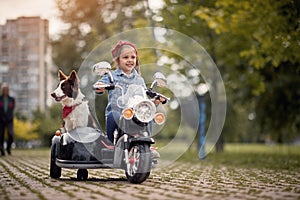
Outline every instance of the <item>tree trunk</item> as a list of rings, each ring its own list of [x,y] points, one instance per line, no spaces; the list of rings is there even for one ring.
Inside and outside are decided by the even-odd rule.
[[[224,140],[222,135],[221,134],[216,144],[216,152],[219,153],[223,152],[224,148]]]

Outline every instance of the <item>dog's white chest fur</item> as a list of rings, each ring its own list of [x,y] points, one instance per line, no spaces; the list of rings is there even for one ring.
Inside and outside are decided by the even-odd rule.
[[[89,112],[88,105],[87,101],[83,101],[80,105],[77,106],[63,119],[65,123],[65,127],[66,131],[70,131],[77,127],[84,127],[88,125],[88,117],[87,117]]]

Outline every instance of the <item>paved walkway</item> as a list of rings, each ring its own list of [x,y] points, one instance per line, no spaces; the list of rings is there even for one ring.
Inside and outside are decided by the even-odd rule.
[[[49,161],[50,151],[17,151],[13,152],[13,156],[0,157],[0,199],[22,200],[23,199],[33,200],[38,199],[53,199],[57,200],[80,199],[84,200],[93,199],[126,199],[130,200],[141,199],[218,199],[278,199],[282,200],[295,199],[300,199],[300,173],[287,170],[283,171],[231,168],[210,166],[199,161],[199,164],[185,164],[177,162],[165,169],[154,170],[148,180],[141,184],[130,184],[126,179],[123,171],[119,170],[103,169],[89,170],[89,177],[87,181],[76,181],[76,170],[63,169],[61,178],[57,180],[49,178]]]

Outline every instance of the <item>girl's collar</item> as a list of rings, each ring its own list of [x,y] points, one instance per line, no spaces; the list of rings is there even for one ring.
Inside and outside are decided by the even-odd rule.
[[[134,70],[130,73],[132,74],[127,74],[124,72],[119,68],[116,70],[117,75],[121,76],[122,75],[126,75],[124,76],[131,77],[137,75],[137,73],[136,69],[132,69]]]

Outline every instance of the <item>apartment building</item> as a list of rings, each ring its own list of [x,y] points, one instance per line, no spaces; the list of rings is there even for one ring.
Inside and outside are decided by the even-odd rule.
[[[49,41],[49,25],[48,20],[42,19],[39,17],[18,17],[20,18],[7,20],[5,24],[0,26],[0,84],[5,82],[10,85],[10,94],[15,97],[16,103],[16,111],[31,119],[32,115],[32,111],[39,109],[43,112],[51,101],[49,94],[53,84],[51,73],[52,69],[51,54],[51,49]]]

